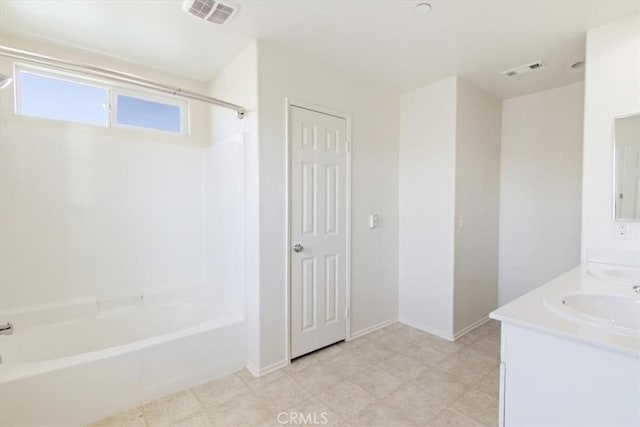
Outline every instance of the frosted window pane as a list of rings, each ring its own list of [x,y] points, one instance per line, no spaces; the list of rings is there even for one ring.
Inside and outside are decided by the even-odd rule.
[[[182,115],[180,106],[145,100],[138,98],[121,95],[117,95],[117,124],[126,125],[177,133],[181,133],[181,119]]]
[[[102,126],[108,126],[108,113],[105,107],[108,103],[108,93],[106,89],[83,84],[24,72],[20,72],[20,114],[27,116],[37,117]]]

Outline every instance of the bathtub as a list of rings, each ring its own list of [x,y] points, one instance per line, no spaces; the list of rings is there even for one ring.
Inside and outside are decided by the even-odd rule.
[[[75,302],[64,309],[58,306],[35,310],[23,310],[19,313],[3,313],[3,319],[11,320],[15,328],[14,335],[0,337],[0,354],[3,359],[0,369],[0,426],[80,426],[241,369],[245,362],[244,323],[241,317],[224,313],[209,300],[198,299],[169,303],[144,303],[134,298],[137,303],[111,306],[94,301]],[[55,319],[45,325],[38,319]]]

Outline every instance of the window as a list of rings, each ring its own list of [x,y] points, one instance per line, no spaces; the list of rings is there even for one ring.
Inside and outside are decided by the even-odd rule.
[[[22,66],[16,69],[17,81],[16,112],[21,115],[106,127],[133,127],[154,130],[176,134],[186,134],[187,101],[125,90],[94,81],[47,70],[26,68]]]
[[[107,89],[74,82],[31,73],[24,71],[20,73],[20,99],[18,113],[26,116],[37,117],[102,126],[108,126],[109,116],[107,107],[109,95]]]
[[[116,123],[120,125],[125,125],[165,131],[175,133],[181,133],[182,121],[181,106],[147,100],[121,94],[117,94],[116,99],[117,110],[116,111]]]

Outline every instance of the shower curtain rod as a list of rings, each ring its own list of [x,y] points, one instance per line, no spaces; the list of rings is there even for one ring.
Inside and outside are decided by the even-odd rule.
[[[236,117],[242,119],[247,111],[244,107],[211,97],[177,87],[164,84],[147,79],[138,76],[100,67],[75,63],[23,50],[13,48],[0,45],[0,56],[4,56],[37,64],[50,66],[65,71],[70,71],[98,77],[118,82],[125,83],[167,94],[196,100],[230,109],[236,111]]]

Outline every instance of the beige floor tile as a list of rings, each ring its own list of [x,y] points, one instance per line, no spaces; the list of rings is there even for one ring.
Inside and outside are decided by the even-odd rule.
[[[403,381],[390,373],[376,367],[374,367],[366,370],[351,379],[352,382],[366,390],[378,398],[386,397],[400,387],[403,383]]]
[[[404,414],[410,421],[421,425],[425,425],[444,409],[446,405],[445,401],[441,398],[426,392],[414,385],[409,384],[402,387],[384,400],[389,403]]]
[[[350,341],[346,341],[339,344],[338,345],[342,347],[345,350],[350,350],[355,348],[368,342],[372,339],[371,337],[374,333],[368,335],[357,338]]]
[[[308,390],[313,394],[318,394],[344,380],[342,376],[336,373],[334,369],[329,365],[325,363],[317,363],[299,371],[293,372],[290,375],[296,382]]]
[[[463,395],[465,393],[470,390],[470,386],[462,382],[452,375],[444,373],[435,369],[431,369],[424,372],[413,384],[414,384],[423,390],[433,395],[440,397],[448,402],[451,402]]]
[[[202,407],[194,395],[191,391],[183,391],[149,403],[143,406],[144,415],[144,419],[148,427],[155,427],[170,426],[176,422],[196,413],[201,411]]]
[[[415,332],[410,332],[403,330],[403,331],[385,334],[375,339],[375,341],[396,352],[400,352],[404,349],[420,342],[428,340],[430,336],[420,331],[412,330]]]
[[[430,427],[484,427],[484,425],[473,419],[465,415],[453,410],[449,409],[445,409],[433,420],[429,424]]]
[[[402,355],[396,355],[376,365],[377,367],[388,372],[403,381],[412,381],[418,378],[427,368],[423,365],[409,358]]]
[[[351,420],[350,424],[354,426],[369,427],[408,427],[417,425],[409,420],[395,407],[384,401],[380,401],[368,406],[361,411],[359,415]]]
[[[171,427],[211,427],[210,420],[205,412],[200,412],[191,416],[172,425]]]
[[[212,426],[216,426],[227,427],[231,426],[238,427],[244,427],[257,426],[266,421],[272,416],[272,411],[269,410],[262,401],[251,392],[248,392],[234,397],[227,401],[223,404],[209,409],[207,413],[209,419]]]
[[[450,341],[436,336],[431,336],[427,344],[430,348],[449,355],[455,354],[468,347],[464,344],[459,342],[454,341]]]
[[[402,354],[417,362],[429,367],[436,366],[449,356],[448,355],[431,347],[428,342],[421,342],[403,350]]]
[[[459,354],[446,359],[435,368],[441,371],[452,375],[456,377],[461,381],[467,384],[476,384],[487,374],[498,366],[499,362],[492,358],[479,353],[473,354],[469,350],[465,350],[465,354]]]
[[[500,380],[499,367],[497,367],[486,375],[482,379],[477,385],[477,389],[485,393],[498,397],[499,393],[499,384]]]
[[[319,399],[330,408],[345,418],[351,418],[356,416],[366,407],[376,401],[375,397],[359,386],[349,381],[341,383],[318,395]]]
[[[299,371],[319,362],[320,360],[315,353],[311,353],[306,355],[299,357],[291,361],[291,364],[284,368],[285,373],[289,373]]]
[[[277,414],[280,419],[280,425],[283,425],[282,420],[287,422],[284,424],[303,425],[321,425],[329,427],[334,427],[341,426],[345,423],[344,418],[324,404],[317,398],[311,398],[289,408]]]
[[[487,322],[479,327],[475,330],[479,333],[486,336],[490,336],[499,337],[500,333],[501,326],[500,322],[492,319]]]
[[[371,340],[351,350],[350,349],[351,354],[372,365],[379,363],[395,355],[396,353],[375,340]]]
[[[473,346],[467,346],[459,352],[453,356],[461,359],[465,359],[471,363],[475,366],[494,369],[499,363],[499,358],[493,357],[484,353]]]
[[[88,425],[85,427],[146,427],[143,415],[143,408],[139,407],[130,410]]]
[[[469,345],[474,349],[482,353],[495,359],[500,359],[500,338],[492,336],[483,336],[475,342]]]
[[[394,325],[374,331],[366,335],[366,338],[371,340],[375,340],[381,337],[390,333],[395,332],[392,328],[391,330],[392,326],[398,325],[398,323],[394,324]]]
[[[249,389],[253,390],[258,389],[280,378],[285,375],[284,370],[279,370],[266,375],[260,377],[256,377],[247,370],[243,368],[243,370],[236,373],[236,374]]]
[[[382,329],[380,329],[380,331],[391,332],[400,332],[407,329],[411,329],[411,327],[400,322],[396,322]]]
[[[288,376],[285,376],[253,392],[267,405],[265,406],[274,411],[281,411],[311,397],[311,393],[301,385]]]
[[[360,373],[372,365],[364,361],[353,354],[351,349],[329,359],[323,362],[344,379],[348,379]]]
[[[415,328],[407,327],[395,333],[409,341],[417,343],[420,342],[424,342],[432,338],[433,335]]]
[[[272,412],[270,417],[269,417],[264,421],[257,425],[256,427],[282,427],[287,425],[279,422],[278,421],[277,417],[278,413]]]
[[[455,342],[462,344],[468,345],[476,342],[481,338],[487,336],[476,329],[474,329],[456,340]]]
[[[237,375],[234,374],[197,386],[192,389],[198,399],[204,407],[209,407],[223,404],[230,399],[236,396],[247,392],[249,389]]]
[[[320,361],[324,361],[345,351],[345,343],[341,342],[330,346],[318,351],[314,353],[317,360]]]
[[[494,396],[484,393],[474,389],[470,391],[457,400],[452,406],[453,409],[478,421],[489,426],[496,426],[498,421],[498,399]]]

